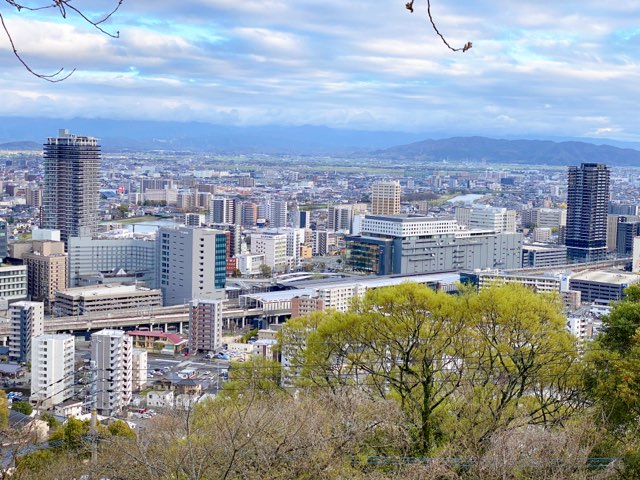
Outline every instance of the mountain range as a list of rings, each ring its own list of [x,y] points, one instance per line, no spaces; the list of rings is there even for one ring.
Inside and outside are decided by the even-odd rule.
[[[640,150],[575,141],[556,142],[547,140],[508,140],[483,137],[454,137],[440,140],[425,140],[378,151],[373,154],[376,158],[418,162],[433,161],[454,161],[523,164],[528,165],[555,165],[559,166],[574,165],[581,163],[603,163],[615,166],[640,166]]]
[[[457,136],[450,138],[426,139],[431,135],[405,132],[349,130],[317,126],[222,126],[196,122],[186,122],[85,119],[79,118],[66,120],[42,118],[0,117],[0,150],[40,150],[47,137],[56,136],[59,128],[68,128],[72,133],[98,137],[104,152],[159,150],[206,152],[217,154],[240,154],[261,153],[275,155],[325,155],[411,162],[456,161],[537,165],[573,165],[585,162],[606,163],[613,166],[640,166],[640,143],[628,143],[603,139],[497,139],[475,136]]]

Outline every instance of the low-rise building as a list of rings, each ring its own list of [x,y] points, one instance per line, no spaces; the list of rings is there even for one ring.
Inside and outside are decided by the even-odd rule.
[[[174,408],[174,390],[152,390],[147,393],[146,404],[148,408]]]
[[[173,355],[180,353],[185,349],[188,343],[186,339],[175,333],[156,331],[131,331],[127,333],[131,336],[133,342],[133,346],[138,349],[142,349],[148,352],[152,352]]]
[[[110,312],[116,310],[131,310],[148,311],[153,308],[162,306],[162,292],[158,289],[151,289],[135,285],[96,285],[96,286],[72,288],[57,292],[55,296],[55,313],[60,316],[74,316],[86,314],[90,312]]]
[[[580,291],[582,303],[607,303],[621,300],[624,295],[624,290],[629,286],[640,282],[640,275],[621,271],[610,271],[597,270],[581,272],[572,276],[569,281],[570,289]]]

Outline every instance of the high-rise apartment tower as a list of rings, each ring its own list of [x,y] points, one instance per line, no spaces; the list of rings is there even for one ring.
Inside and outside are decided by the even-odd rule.
[[[605,164],[584,163],[579,167],[571,166],[568,171],[568,187],[566,241],[568,262],[585,262],[601,260],[606,257],[607,227],[607,218],[609,194],[610,170]]]
[[[95,138],[70,134],[68,130],[61,129],[58,137],[49,137],[44,147],[43,228],[61,230],[61,239],[66,244],[69,237],[80,235],[81,231],[89,235],[95,234],[97,228],[99,197],[99,182],[100,148]]]

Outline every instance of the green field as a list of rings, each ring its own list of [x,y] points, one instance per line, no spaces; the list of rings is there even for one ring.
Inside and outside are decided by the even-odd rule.
[[[114,221],[115,223],[119,223],[125,225],[140,223],[145,222],[155,221],[163,218],[163,217],[152,215],[148,215],[146,216],[127,218],[128,219]],[[111,223],[113,222],[108,222]]]

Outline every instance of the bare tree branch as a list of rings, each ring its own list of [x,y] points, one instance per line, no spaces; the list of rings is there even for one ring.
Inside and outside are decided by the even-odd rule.
[[[93,19],[88,16],[79,8],[71,4],[71,0],[51,0],[51,3],[32,6],[15,0],[3,0],[6,4],[14,8],[19,12],[24,10],[29,11],[36,11],[50,9],[57,9],[63,19],[67,19],[67,10],[74,12],[86,22],[104,34],[112,38],[119,38],[119,31],[112,33],[101,26],[116,13],[124,2],[124,0],[116,0],[116,4],[114,8],[98,19]],[[76,70],[75,68],[67,73],[61,68],[52,74],[46,74],[40,73],[34,70],[18,51],[12,35],[5,22],[5,18],[0,11],[0,22],[5,35],[9,42],[14,55],[27,71],[36,77],[49,82],[54,83],[63,81],[70,77]]]
[[[431,12],[431,0],[427,0],[427,11],[429,20],[433,29],[447,47],[451,50],[455,52],[460,51],[465,52],[472,48],[472,42],[467,42],[464,46],[459,48],[455,48],[451,46],[443,35],[439,30],[436,25]],[[405,4],[406,9],[413,13],[414,11],[413,5],[415,0],[411,0],[411,1]]]

